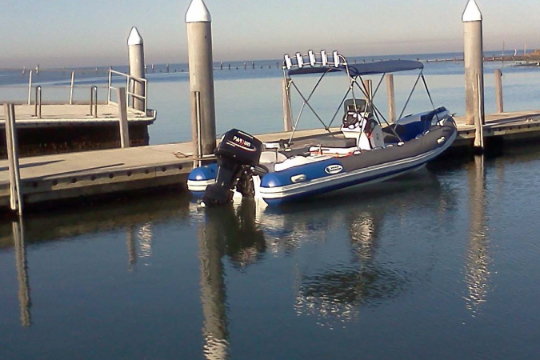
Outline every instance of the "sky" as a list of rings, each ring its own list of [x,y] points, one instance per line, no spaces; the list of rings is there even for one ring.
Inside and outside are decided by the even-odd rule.
[[[351,0],[329,1],[299,0],[204,0],[212,16],[213,53],[215,61],[280,59],[286,53],[306,52],[310,49],[338,50],[346,56],[361,56],[450,52],[463,51],[463,25],[461,17],[468,0]],[[143,37],[146,63],[187,63],[187,45],[185,13],[192,0],[0,0],[0,68],[39,65],[43,67],[110,66],[127,64],[127,39],[132,27],[136,26]],[[540,0],[476,0],[483,15],[484,50],[501,50],[504,42],[506,50],[540,48]]]

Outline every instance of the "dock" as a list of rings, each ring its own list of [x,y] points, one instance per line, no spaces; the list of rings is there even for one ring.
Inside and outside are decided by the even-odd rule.
[[[56,104],[45,104],[41,105],[41,117],[35,116],[35,105],[19,104],[15,105],[17,120],[17,128],[40,128],[59,127],[75,125],[90,126],[110,124],[118,124],[120,120],[120,114],[118,104],[104,103],[97,103],[97,113],[94,114],[89,103],[83,104],[72,104],[72,105],[60,103]],[[133,124],[150,125],[156,120],[156,113],[153,109],[146,112],[129,107],[127,110],[127,120],[129,124]],[[0,106],[0,128],[4,128],[5,120],[4,108]]]
[[[21,186],[25,206],[66,199],[75,199],[97,195],[111,194],[176,185],[185,186],[187,177],[193,166],[193,147],[191,142],[69,153],[21,158],[20,162]],[[497,137],[507,140],[530,139],[540,136],[540,110],[487,115],[483,133],[486,138]],[[10,198],[8,160],[0,160],[0,208],[4,211],[8,211]],[[456,117],[459,131],[454,147],[472,146],[475,131],[473,125],[466,125],[464,117]],[[269,142],[289,138],[290,132],[269,133],[256,136],[264,142]],[[325,133],[324,129],[296,131],[295,138],[306,137]],[[336,128],[331,130],[340,131]]]
[[[156,120],[157,114],[155,110],[147,108],[147,80],[109,69],[107,77],[98,78],[91,80],[97,85],[77,84],[73,70],[70,86],[53,85],[55,84],[39,85],[35,84],[30,71],[29,76],[27,99],[12,102],[15,106],[16,122],[21,146],[19,150],[22,156],[74,151],[114,148],[120,143],[119,125],[121,116],[118,94],[120,87],[126,88],[126,101],[125,112],[132,146],[149,145],[148,127]],[[65,99],[53,101],[43,101],[41,97],[60,92],[66,95]],[[74,91],[82,88],[88,90],[88,98],[74,98]],[[5,156],[6,145],[4,136],[0,134],[0,156]],[[0,131],[5,128],[5,116],[3,106],[0,110]],[[144,90],[142,95],[137,95],[135,85],[140,84]],[[79,82],[86,82],[84,76]]]

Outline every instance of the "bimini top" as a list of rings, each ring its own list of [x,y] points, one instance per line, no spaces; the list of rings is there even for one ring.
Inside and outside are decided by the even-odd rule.
[[[352,77],[364,75],[380,74],[411,70],[422,69],[424,67],[422,63],[418,61],[408,60],[391,60],[387,61],[383,61],[361,64],[348,65],[349,72]],[[289,75],[297,75],[321,73],[340,71],[346,71],[348,66],[340,65],[338,67],[330,66],[313,67],[306,65],[305,67],[289,70]]]

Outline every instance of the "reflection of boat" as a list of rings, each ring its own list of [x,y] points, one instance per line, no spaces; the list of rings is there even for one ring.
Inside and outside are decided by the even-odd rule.
[[[306,317],[320,325],[334,328],[358,321],[366,311],[393,302],[424,279],[429,278],[433,264],[429,261],[439,258],[430,242],[398,241],[390,245],[380,240],[399,239],[401,233],[423,233],[422,222],[417,221],[426,213],[440,213],[439,224],[447,222],[453,211],[445,211],[455,207],[455,197],[427,170],[423,169],[396,179],[354,192],[360,194],[362,202],[351,196],[326,196],[325,201],[299,202],[286,207],[264,207],[252,199],[219,207],[208,207],[203,211],[195,204],[191,203],[191,211],[199,217],[200,250],[205,324],[205,354],[212,359],[208,354],[225,353],[233,341],[228,329],[230,315],[227,304],[235,304],[238,295],[228,285],[231,271],[237,270],[249,276],[243,277],[244,285],[263,284],[263,302],[252,306],[264,306],[267,301],[288,308],[292,293],[293,309],[298,316]],[[289,282],[291,287],[273,281],[279,278]],[[414,257],[410,261],[402,261],[406,253]],[[427,238],[439,231],[436,226],[434,231],[426,234]],[[273,280],[266,283],[268,273]],[[275,295],[273,286],[280,289]],[[223,266],[226,260],[230,266]]]
[[[337,72],[346,73],[350,85],[334,116],[344,107],[344,114],[340,132],[332,132],[325,123],[325,128],[329,134],[301,139],[290,140],[271,144],[263,144],[255,137],[235,129],[226,133],[216,151],[219,163],[194,169],[189,176],[188,187],[196,195],[204,195],[203,200],[206,204],[222,204],[230,201],[235,188],[244,195],[249,194],[262,199],[269,204],[277,204],[348,187],[382,181],[419,168],[440,154],[451,145],[457,134],[455,123],[446,108],[442,107],[413,115],[402,117],[393,124],[389,124],[373,102],[373,96],[362,80],[363,75],[381,74],[381,81],[388,72],[420,70],[413,91],[420,79],[425,83],[422,71],[423,64],[416,61],[389,61],[367,64],[349,65],[344,57],[334,52],[332,60],[322,51],[319,61],[311,51],[307,56],[297,55],[296,63],[286,56],[284,71],[286,77],[297,75],[320,74],[320,78],[309,96],[305,97],[295,85],[304,101],[296,125],[306,105],[315,113],[308,101],[324,76],[329,73]],[[365,99],[355,98],[355,90],[362,92]],[[317,118],[324,123],[317,114]]]

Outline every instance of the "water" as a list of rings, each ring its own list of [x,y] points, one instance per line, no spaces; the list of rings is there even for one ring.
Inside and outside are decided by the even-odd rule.
[[[0,221],[0,359],[171,359],[267,359],[286,358],[335,359],[430,358],[529,359],[538,358],[540,277],[538,230],[540,199],[534,192],[540,185],[540,146],[506,148],[504,156],[488,158],[445,159],[417,172],[370,188],[352,190],[285,207],[263,209],[248,201],[239,207],[199,210],[185,193],[161,194],[88,205],[75,209],[26,216],[21,228],[7,220]],[[281,101],[280,78],[270,69],[237,79],[216,74],[216,91],[219,132],[233,126],[263,131],[280,130]],[[182,107],[189,84],[178,74],[156,74],[152,83],[151,104],[160,113],[151,133],[155,142],[177,141],[179,136],[189,139],[189,110]],[[538,71],[513,69],[505,73],[505,98],[522,98],[511,94],[531,90],[526,108],[536,108]],[[425,67],[432,93],[457,98],[463,87],[463,75],[452,73],[454,64],[441,64],[451,70]],[[240,101],[234,94],[241,94],[248,99]]]
[[[216,123],[218,134],[222,134],[234,126],[255,134],[281,131],[283,127],[282,98],[282,69],[275,66],[278,60],[256,61],[255,69],[251,69],[251,61],[246,61],[247,70],[244,70],[244,61],[232,62],[230,71],[227,62],[220,71],[220,63],[214,63],[215,72]],[[170,64],[170,73],[165,73],[165,65],[155,66],[155,73],[146,74],[149,81],[148,106],[158,111],[157,120],[149,129],[151,145],[191,140],[189,86],[189,76],[186,64]],[[495,92],[493,70],[502,68],[505,111],[531,110],[540,108],[538,83],[540,83],[540,70],[535,67],[515,67],[507,62],[485,62],[485,105],[486,113],[496,112]],[[457,115],[464,115],[465,109],[464,92],[465,94],[463,62],[424,62],[424,72],[435,106],[444,106]],[[326,124],[330,123],[348,87],[347,79],[341,74],[332,74],[327,77],[310,102]],[[48,71],[41,69],[39,77],[34,74],[33,85],[42,85],[43,101],[68,100],[71,72],[62,70]],[[98,68],[98,74],[94,68],[77,71],[74,99],[89,101],[90,85],[98,86],[98,99],[105,101],[107,96],[107,68]],[[12,101],[16,100],[23,101],[27,98],[27,74],[23,77],[20,72],[0,72],[0,99]],[[417,77],[415,72],[395,73],[396,113],[400,114]],[[463,58],[461,53],[421,54],[399,56],[361,57],[350,57],[348,62],[357,63],[400,58],[426,60]],[[428,110],[431,104],[420,82],[410,102],[404,111],[403,115]],[[299,120],[299,129],[322,127],[321,122],[307,109]],[[318,76],[299,76],[294,80],[307,97]],[[375,104],[383,114],[387,114],[386,89],[384,80],[375,96]],[[295,120],[301,106],[301,99],[293,90],[292,95],[293,116]],[[379,82],[380,76],[368,76],[373,82],[375,88]],[[502,52],[486,52],[486,57],[500,56]],[[115,70],[127,72],[126,66],[114,66]],[[123,82],[118,79],[114,86],[122,86]],[[341,122],[338,116],[331,125]]]

